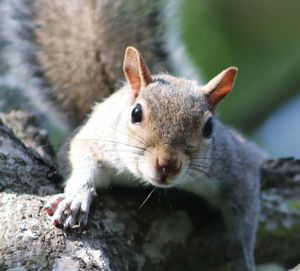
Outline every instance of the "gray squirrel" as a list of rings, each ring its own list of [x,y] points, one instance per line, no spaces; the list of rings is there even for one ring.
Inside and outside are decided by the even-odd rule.
[[[83,226],[87,224],[90,204],[96,193],[96,183],[101,189],[117,182],[138,187],[141,183],[165,188],[176,187],[203,197],[213,206],[221,210],[231,238],[232,270],[255,270],[253,253],[259,213],[259,196],[260,192],[259,165],[266,156],[264,152],[218,121],[214,113],[217,105],[233,88],[237,70],[233,67],[227,68],[206,84],[202,86],[190,79],[198,79],[193,66],[189,61],[175,27],[176,1],[146,1],[54,0],[2,0],[2,13],[12,25],[3,31],[9,45],[5,50],[8,56],[19,50],[19,62],[14,58],[6,57],[9,67],[22,86],[29,89],[27,95],[44,95],[42,102],[53,112],[47,101],[51,98],[59,111],[66,113],[66,118],[53,115],[59,125],[73,127],[81,123],[86,113],[93,109],[85,124],[78,128],[68,145],[62,152],[70,166],[70,173],[65,176],[66,184],[64,193],[54,197],[45,208],[55,224],[69,229],[77,224]],[[126,83],[121,86],[123,54],[126,48],[123,66]],[[175,77],[161,72],[162,68],[184,77]],[[93,104],[109,95],[104,101]],[[15,28],[18,23],[25,28]],[[19,48],[21,40],[24,48]],[[174,17],[174,24],[169,23]]]
[[[103,189],[117,183],[138,187],[141,183],[165,188],[174,187],[191,192],[204,198],[215,207],[221,210],[231,236],[232,256],[235,260],[232,265],[235,270],[254,270],[253,252],[259,212],[259,191],[260,187],[259,172],[260,163],[266,155],[254,145],[244,140],[240,135],[221,124],[216,118],[213,113],[218,103],[232,90],[237,70],[231,67],[223,71],[204,86],[200,86],[194,81],[164,74],[152,75],[138,51],[132,47],[128,47],[125,54],[123,70],[128,83],[104,101],[96,105],[86,123],[81,127],[70,141],[68,150],[64,150],[70,165],[71,171],[68,175],[64,193],[53,198],[45,208],[52,217],[54,224],[66,228],[72,227],[76,224],[83,226],[87,223],[89,208],[96,191],[96,186]]]

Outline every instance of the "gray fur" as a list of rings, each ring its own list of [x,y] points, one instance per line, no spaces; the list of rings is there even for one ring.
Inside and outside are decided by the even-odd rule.
[[[187,139],[190,139],[194,135],[195,131],[200,130],[202,124],[201,117],[208,108],[206,101],[199,93],[193,91],[197,86],[196,81],[189,81],[182,78],[176,78],[165,75],[158,75],[154,80],[141,94],[142,99],[145,99],[150,113],[149,118],[153,124],[152,129],[149,133],[153,135],[155,142],[161,142],[161,144],[185,148],[188,144]]]
[[[6,45],[3,52],[9,71],[7,76],[2,77],[0,81],[11,87],[19,87],[32,102],[34,111],[48,117],[53,124],[61,128],[73,127],[81,124],[85,116],[96,102],[109,95],[117,88],[121,86],[123,79],[121,67],[124,49],[131,44],[142,51],[148,64],[154,72],[161,72],[167,70],[176,74],[188,75],[196,77],[195,69],[189,60],[180,37],[181,30],[178,22],[176,9],[180,8],[176,1],[170,0],[159,0],[155,1],[143,0],[121,0],[117,1],[95,0],[1,0],[0,8],[1,41]],[[183,68],[178,62],[185,63]],[[176,42],[176,46],[171,46],[172,42]]]
[[[186,78],[195,80],[197,79],[198,83],[202,83],[202,79],[200,75],[199,68],[197,69],[192,60],[189,56],[187,52],[186,48],[182,43],[182,20],[182,13],[179,12],[182,11],[183,0],[168,0],[164,9],[163,13],[164,19],[166,26],[166,31],[164,32],[166,44],[167,52],[172,52],[169,57],[171,65],[174,71],[174,75],[180,76],[184,76]]]
[[[210,173],[212,178],[220,180],[220,198],[214,203],[222,212],[233,241],[234,251],[238,266],[244,266],[243,269],[235,269],[238,270],[255,270],[253,255],[257,225],[258,225],[260,198],[260,173],[259,169],[261,162],[267,158],[266,153],[261,150],[252,143],[245,140],[234,131],[229,129],[216,120],[212,146]]]
[[[48,121],[47,129],[50,126],[55,127],[66,132],[66,122],[61,114],[57,113],[58,110],[52,110],[53,105],[49,100],[48,92],[49,88],[44,79],[40,76],[42,72],[41,68],[38,64],[36,58],[37,47],[33,40],[33,34],[35,26],[32,20],[31,0],[1,0],[0,5],[0,40],[3,45],[1,52],[2,58],[5,64],[6,71],[0,78],[0,84],[12,89],[19,89],[19,95],[24,96],[31,102],[31,110],[37,113]],[[18,106],[22,109],[22,104]]]

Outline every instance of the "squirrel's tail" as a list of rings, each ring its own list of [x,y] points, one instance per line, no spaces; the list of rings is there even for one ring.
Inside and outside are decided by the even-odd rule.
[[[158,0],[154,1],[142,0],[118,0],[114,1],[90,0],[0,0],[0,17],[1,33],[2,57],[7,65],[1,75],[0,84],[6,84],[11,88],[18,88],[22,89],[24,96],[30,100],[38,112],[48,116],[50,120],[59,126],[71,127],[80,124],[95,102],[109,95],[123,83],[122,66],[123,56],[125,48],[130,45],[139,48],[149,66],[154,73],[168,71],[178,75],[197,79],[198,74],[188,58],[181,40],[179,9],[181,0]],[[66,118],[59,116],[57,112],[63,112]],[[57,106],[55,110],[51,110],[53,105]],[[50,100],[54,102],[51,106]]]

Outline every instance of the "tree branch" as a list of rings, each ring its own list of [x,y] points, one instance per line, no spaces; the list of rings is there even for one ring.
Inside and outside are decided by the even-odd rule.
[[[61,192],[56,184],[60,182],[60,177],[56,171],[50,149],[46,150],[42,146],[47,144],[45,132],[38,129],[34,117],[22,112],[14,112],[8,115],[0,115],[7,125],[14,129],[14,133],[0,121],[0,270],[19,267],[28,270],[178,270],[225,270],[227,242],[226,232],[219,213],[213,210],[200,199],[182,192],[156,189],[141,209],[139,207],[151,190],[117,188],[105,191],[99,191],[99,195],[92,207],[88,231],[75,230],[65,233],[51,225],[49,217],[42,211],[43,204],[49,199],[49,195]],[[256,256],[258,263],[277,261],[291,268],[299,261],[300,241],[299,231],[293,231],[300,226],[299,197],[300,161],[292,159],[280,159],[265,162],[262,167],[263,186],[261,224],[258,236]],[[15,135],[16,133],[26,145],[24,145]]]

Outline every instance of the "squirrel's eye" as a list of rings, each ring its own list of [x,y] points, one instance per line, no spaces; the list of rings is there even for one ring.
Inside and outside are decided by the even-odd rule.
[[[132,123],[138,123],[142,121],[142,108],[141,104],[137,104],[133,109],[131,113],[131,119]]]
[[[206,122],[203,127],[202,130],[202,134],[204,138],[207,138],[211,137],[213,130],[213,120],[211,116]]]

